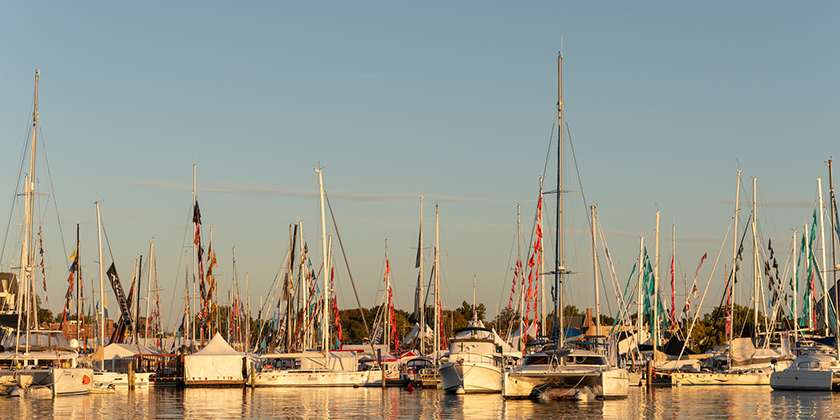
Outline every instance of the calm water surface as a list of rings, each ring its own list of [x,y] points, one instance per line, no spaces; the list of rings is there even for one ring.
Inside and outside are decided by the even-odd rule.
[[[775,392],[763,387],[685,387],[670,389],[655,389],[652,393],[631,387],[631,395],[627,400],[582,402],[558,402],[504,401],[500,395],[451,396],[431,390],[408,392],[392,388],[383,393],[380,389],[185,389],[155,388],[130,392],[123,390],[113,394],[66,397],[50,400],[0,398],[0,418],[18,419],[39,418],[82,419],[105,419],[128,418],[138,419],[291,418],[436,418],[447,419],[524,418],[626,419],[653,418],[660,419],[741,418],[836,418],[834,410],[840,415],[840,394],[826,393],[797,393]]]

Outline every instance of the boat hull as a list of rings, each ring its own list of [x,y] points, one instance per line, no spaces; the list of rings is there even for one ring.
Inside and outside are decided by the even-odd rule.
[[[371,371],[311,371],[281,370],[278,371],[256,373],[251,383],[252,387],[358,387],[365,386],[366,383],[381,380],[381,372],[374,372],[378,377],[374,378]]]
[[[623,369],[605,369],[603,370],[543,372],[522,372],[512,371],[503,373],[503,397],[511,399],[520,398],[536,398],[547,396],[552,399],[576,399],[580,391],[586,389],[596,398],[607,399],[627,398],[629,390],[628,372]]]
[[[52,388],[54,396],[75,395],[88,394],[93,386],[93,370],[85,368],[51,368],[51,372]]]
[[[775,390],[808,391],[831,391],[833,382],[833,372],[829,370],[791,370],[774,371],[770,376],[770,386]]]
[[[442,388],[449,393],[497,393],[502,391],[502,373],[500,368],[483,363],[465,362],[458,363],[447,363],[442,365],[439,370]]]
[[[680,372],[675,372],[671,374],[671,386],[765,386],[770,385],[770,372],[754,372],[734,373],[730,372],[714,373],[702,372],[698,373]]]

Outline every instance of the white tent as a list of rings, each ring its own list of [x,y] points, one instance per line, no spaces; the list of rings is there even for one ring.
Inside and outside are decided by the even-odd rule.
[[[243,385],[245,380],[246,364],[246,354],[237,351],[230,346],[218,332],[201,351],[185,356],[184,369],[185,382],[187,386]]]
[[[133,344],[111,343],[104,348],[104,356],[105,360],[125,358],[131,358],[139,354],[157,354],[158,352],[148,347],[141,344]]]

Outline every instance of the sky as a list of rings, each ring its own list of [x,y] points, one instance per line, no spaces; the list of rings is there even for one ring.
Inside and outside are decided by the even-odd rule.
[[[134,258],[155,239],[164,318],[172,328],[181,312],[187,255],[192,162],[198,163],[198,190],[207,241],[210,227],[219,257],[218,275],[224,300],[233,278],[232,255],[235,246],[239,279],[248,276],[253,307],[266,295],[287,251],[289,224],[302,220],[316,263],[320,260],[316,166],[321,164],[363,306],[375,304],[381,291],[385,239],[389,245],[397,305],[408,310],[413,302],[419,193],[425,194],[426,256],[431,259],[434,205],[439,203],[444,303],[449,308],[471,298],[474,275],[479,297],[493,315],[507,301],[517,202],[521,203],[524,237],[530,232],[538,188],[554,119],[556,56],[561,47],[566,59],[566,107],[581,183],[568,153],[568,266],[576,272],[569,281],[566,299],[580,307],[593,305],[590,245],[580,183],[589,203],[596,203],[619,278],[623,283],[637,254],[639,235],[652,244],[656,209],[662,211],[662,278],[671,254],[671,226],[676,224],[678,296],[704,251],[715,256],[732,217],[736,169],[744,170],[743,197],[750,198],[752,177],[758,177],[759,230],[785,259],[792,232],[808,222],[817,196],[816,177],[827,179],[825,161],[836,152],[840,56],[837,44],[838,4],[775,2],[531,2],[524,4],[464,1],[404,5],[390,2],[296,4],[279,2],[146,2],[129,4],[45,2],[9,4],[0,22],[0,140],[6,153],[0,154],[0,215],[11,222],[1,268],[15,266],[22,217],[18,208],[9,216],[31,112],[33,70],[41,69],[40,113],[46,154],[39,154],[40,201],[54,206],[41,217],[45,239],[49,308],[59,309],[66,286],[65,248],[71,250],[76,222],[81,226],[82,262],[88,288],[97,278],[95,200],[100,200],[111,250],[125,284]],[[339,265],[338,294],[342,308],[356,307],[343,265]],[[720,300],[727,247],[710,287],[707,308]],[[710,275],[712,260],[702,270],[701,287]]]

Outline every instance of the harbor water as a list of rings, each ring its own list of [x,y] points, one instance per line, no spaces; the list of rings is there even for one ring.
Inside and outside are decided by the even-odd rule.
[[[835,418],[834,412],[840,412],[840,396],[834,393],[782,392],[771,391],[769,387],[683,387],[648,390],[632,388],[627,399],[617,400],[577,402],[514,400],[505,400],[498,394],[476,395],[449,395],[433,390],[418,390],[413,392],[392,388],[386,390],[341,388],[301,389],[271,388],[247,389],[201,389],[151,388],[132,391],[119,390],[111,394],[99,394],[51,399],[0,398],[0,418],[19,419],[55,418],[60,419],[190,419],[345,418],[442,419],[539,418],[610,419],[785,418]]]

